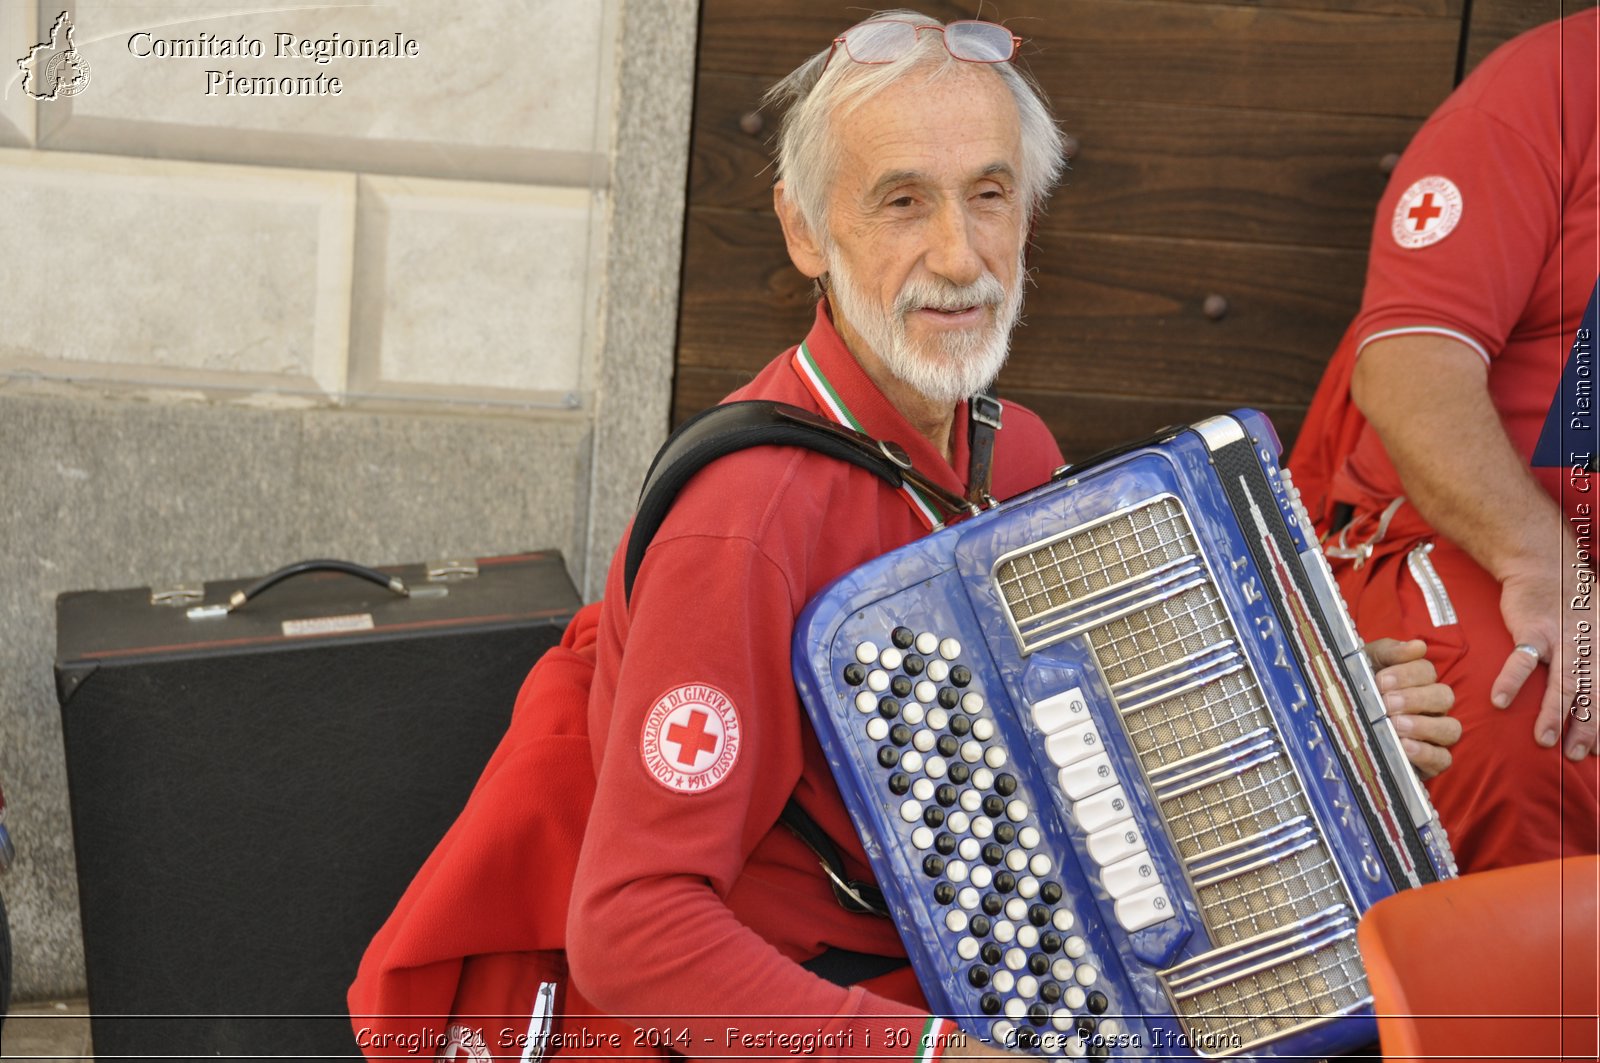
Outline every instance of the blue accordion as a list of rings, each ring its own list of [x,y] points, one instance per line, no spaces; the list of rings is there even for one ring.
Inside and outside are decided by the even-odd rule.
[[[1444,833],[1388,722],[1370,669],[1263,414],[1240,410],[1058,474],[1052,483],[882,557],[844,576],[806,607],[797,629],[793,663],[801,693],[933,1010],[1001,1046],[1058,1057],[1323,1057],[1374,1042],[1377,1031],[1354,930],[1361,913],[1391,892],[1456,874]]]

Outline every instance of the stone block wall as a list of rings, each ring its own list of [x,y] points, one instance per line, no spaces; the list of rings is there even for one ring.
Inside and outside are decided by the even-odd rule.
[[[375,565],[559,547],[585,594],[595,596],[647,462],[665,432],[676,305],[697,5],[691,0],[473,0],[313,6],[287,0],[5,1],[0,4],[0,652],[0,774],[19,863],[0,883],[13,928],[18,1000],[82,993],[84,987],[67,793],[52,678],[54,597],[62,591],[253,575],[306,556],[342,556]]]

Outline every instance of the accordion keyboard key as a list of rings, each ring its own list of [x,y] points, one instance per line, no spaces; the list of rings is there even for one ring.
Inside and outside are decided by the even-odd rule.
[[[1087,835],[1086,843],[1090,854],[1099,866],[1103,867],[1145,850],[1145,842],[1136,822],[1130,819]]]
[[[1085,832],[1092,833],[1131,818],[1131,808],[1123,788],[1119,785],[1099,792],[1075,803],[1072,808],[1074,817]]]
[[[1172,918],[1174,914],[1172,903],[1163,887],[1158,884],[1116,901],[1114,907],[1116,917],[1120,925],[1130,933]]]
[[[1092,721],[1085,721],[1048,737],[1045,744],[1046,754],[1056,767],[1061,768],[1100,753],[1103,747],[1102,740]]]

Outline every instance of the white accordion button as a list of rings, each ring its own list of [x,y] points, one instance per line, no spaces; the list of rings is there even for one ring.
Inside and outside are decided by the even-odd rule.
[[[1019,849],[1011,849],[1005,853],[1005,862],[1008,869],[1014,872],[1021,873],[1027,868],[1027,855]]]
[[[975,720],[972,727],[973,738],[986,742],[994,738],[995,728],[993,721],[987,718]],[[989,752],[999,752],[1003,758],[1004,752],[997,747]],[[1002,765],[991,763],[991,767],[999,767]]]
[[[1052,763],[1059,767],[1064,767],[1102,752],[1102,741],[1091,720],[1074,726],[1051,736],[1046,741],[1046,753]]]
[[[862,664],[870,664],[875,663],[879,655],[879,650],[872,642],[866,641],[859,644],[856,650],[856,660]]]
[[[968,813],[975,813],[982,807],[982,794],[973,788],[962,791],[958,799],[960,807]]]
[[[900,810],[901,818],[908,823],[918,822],[921,818],[922,811],[920,803],[912,799],[908,799],[902,803]]]
[[[1006,902],[1004,909],[1006,918],[1020,922],[1026,920],[1028,906],[1022,899],[1013,897]]]
[[[949,665],[942,660],[935,659],[927,664],[925,672],[929,680],[936,684],[944,682],[948,678],[949,670]]]
[[[969,829],[970,819],[967,813],[962,811],[953,811],[946,817],[946,828],[953,834],[963,834]],[[930,757],[929,774],[932,775],[932,766]]]
[[[1011,948],[1004,954],[1004,962],[1007,968],[1013,971],[1020,971],[1025,967],[1027,960],[1026,952],[1020,948]]]
[[[950,932],[960,934],[966,930],[968,923],[968,916],[959,909],[953,909],[946,913],[945,924]]]
[[[1050,874],[1054,866],[1050,857],[1044,853],[1038,853],[1033,856],[1029,863],[1029,871],[1036,876],[1043,877]]]
[[[1092,966],[1088,964],[1080,964],[1075,971],[1076,980],[1083,986],[1090,986],[1096,983],[1098,975],[1096,969]]]
[[[1130,819],[1089,835],[1086,841],[1091,857],[1102,867],[1123,859],[1146,848],[1137,824]]]
[[[974,886],[980,889],[987,889],[993,881],[993,873],[989,867],[982,865],[972,867],[970,874],[970,879]]]
[[[1026,1018],[1027,1006],[1024,1000],[1019,997],[1012,997],[1006,1001],[1004,1007],[1005,1013],[1009,1019],[1019,1022]]]
[[[1020,799],[1013,799],[1007,806],[1007,817],[1013,822],[1023,822],[1029,814],[1029,809],[1025,802]],[[1014,868],[1011,870],[1020,870],[1020,868]]]
[[[1066,940],[1063,951],[1068,958],[1077,959],[1085,955],[1087,951],[1087,943],[1081,937],[1073,936]]]
[[[976,909],[981,900],[981,896],[978,890],[971,887],[966,887],[959,892],[957,900],[961,907],[968,910]]]
[[[971,779],[973,787],[983,792],[994,788],[994,774],[988,768],[980,767],[973,772]]]
[[[1052,917],[1052,924],[1056,930],[1064,933],[1070,930],[1074,924],[1074,916],[1070,910],[1064,907],[1056,910]]]
[[[984,700],[981,694],[974,691],[970,691],[961,697],[961,708],[969,714],[976,715],[984,709]]]
[[[938,730],[942,730],[948,725],[949,719],[947,711],[940,707],[933,707],[926,712],[926,721],[929,727]],[[921,699],[927,701],[933,699]]]
[[[1038,994],[1038,980],[1030,974],[1018,977],[1016,990],[1021,998],[1030,998]]]
[[[888,689],[890,682],[888,674],[881,670],[875,669],[868,674],[867,681],[868,688],[872,691],[880,693]]]
[[[886,738],[890,729],[888,722],[881,717],[875,717],[867,721],[865,730],[869,738],[875,741],[881,741]]]
[[[955,638],[945,638],[938,644],[938,653],[947,661],[953,661],[961,655],[961,645]]]
[[[1025,876],[1019,880],[1017,887],[1019,895],[1026,899],[1031,899],[1037,896],[1040,890],[1039,881],[1031,876]]]
[[[1047,736],[1090,719],[1088,706],[1079,688],[1075,687],[1044,699],[1031,706],[1035,724]]]
[[[1082,989],[1074,985],[1066,989],[1063,995],[1063,1001],[1070,1009],[1079,1010],[1085,1005],[1086,995]],[[1067,973],[1063,975],[1058,975],[1058,979],[1063,981],[1070,980],[1072,973],[1070,964]]]
[[[927,680],[921,680],[914,686],[914,694],[918,701],[926,704],[934,701],[937,696],[937,689],[935,684]],[[935,726],[943,727],[942,723]]]
[[[1132,817],[1132,811],[1129,800],[1121,786],[1116,786],[1093,795],[1075,803],[1072,807],[1073,816],[1083,830],[1090,834]]]
[[[1026,949],[1033,949],[1039,942],[1039,932],[1037,928],[1029,924],[1019,927],[1017,935],[1017,941],[1020,946]]]
[[[915,750],[907,750],[901,757],[901,767],[907,774],[916,774],[921,771],[923,764],[923,755]]]
[[[977,957],[980,947],[976,939],[969,936],[960,939],[957,943],[957,953],[961,959],[969,961]]]
[[[1119,900],[1133,893],[1160,882],[1154,863],[1148,852],[1142,851],[1105,867],[1101,872],[1102,883],[1113,899]]]
[[[913,701],[904,705],[901,718],[909,725],[916,726],[923,722],[925,713],[921,705]]]
[[[961,759],[970,764],[974,764],[980,761],[983,755],[983,747],[978,743],[970,740],[961,745],[960,752]]]
[[[1052,1014],[1051,1023],[1056,1030],[1064,1032],[1075,1028],[1076,1018],[1071,1011],[1061,1007]]]
[[[872,692],[864,690],[857,693],[855,700],[855,705],[858,711],[864,714],[869,714],[876,711],[878,700]]]
[[[1062,768],[1059,777],[1061,788],[1069,799],[1075,801],[1113,785],[1117,785],[1118,780],[1108,754],[1100,753]]]
[[[994,829],[993,823],[987,816],[978,816],[972,820],[971,829],[973,836],[979,839],[986,839],[992,836]]]
[[[912,785],[911,793],[914,798],[925,802],[932,799],[936,788],[930,779],[919,778]]]
[[[931,752],[935,747],[936,737],[932,731],[927,729],[920,729],[913,735],[913,744],[914,748],[925,754]]]
[[[960,883],[966,881],[968,874],[968,866],[960,860],[951,860],[946,864],[945,875],[952,883]]]
[[[1003,944],[1008,944],[1014,941],[1016,928],[1009,920],[1000,919],[995,921],[992,931],[995,940]]]
[[[926,850],[932,846],[934,839],[932,830],[925,826],[920,826],[912,832],[911,840],[914,847],[920,850]]]
[[[892,672],[898,670],[903,662],[903,652],[897,648],[891,647],[882,651],[878,661],[884,668]]]
[[[943,758],[937,755],[925,757],[924,770],[929,777],[937,780],[945,777],[948,770],[946,763]]]
[[[915,647],[919,653],[925,656],[933,654],[938,647],[938,637],[930,632],[923,632],[916,637]]]
[[[1008,971],[1002,969],[995,973],[993,979],[993,986],[999,993],[1010,993],[1015,985],[1015,976]]]
[[[997,745],[988,748],[985,753],[984,761],[989,768],[997,770],[1004,767],[1007,761],[1006,751],[1001,747]],[[973,734],[976,734],[976,727]],[[983,723],[988,721],[978,721]]]
[[[1173,906],[1163,887],[1159,884],[1116,901],[1114,907],[1117,920],[1125,930],[1132,932],[1168,919],[1174,915]]]

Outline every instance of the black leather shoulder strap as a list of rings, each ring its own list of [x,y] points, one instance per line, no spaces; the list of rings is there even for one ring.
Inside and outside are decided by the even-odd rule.
[[[628,598],[645,552],[680,491],[697,472],[716,459],[739,450],[762,445],[797,446],[827,454],[871,471],[898,488],[909,475],[918,480],[905,453],[897,444],[878,441],[795,406],[770,401],[750,400],[712,407],[681,425],[662,446],[647,474],[625,554],[624,591]]]

